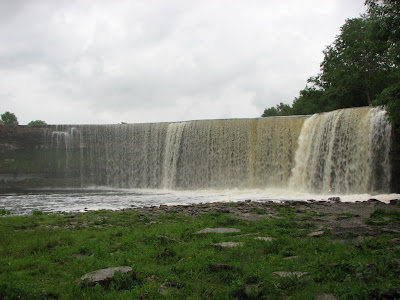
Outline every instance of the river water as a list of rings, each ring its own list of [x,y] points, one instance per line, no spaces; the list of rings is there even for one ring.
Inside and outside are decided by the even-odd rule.
[[[257,201],[276,201],[311,200],[322,201],[332,197],[339,196],[342,201],[350,202],[359,201],[365,201],[372,198],[380,200],[387,203],[392,199],[400,199],[400,194],[383,194],[379,195],[361,194],[344,195],[326,194],[312,194],[303,192],[289,191],[286,189],[255,189],[251,190],[247,189],[243,190],[238,189],[220,190],[198,190],[194,191],[184,190],[135,189],[112,189],[105,187],[95,187],[97,188],[74,189],[34,189],[21,192],[13,192],[0,194],[0,210],[10,211],[10,215],[28,215],[35,211],[39,211],[52,213],[73,212],[81,212],[104,209],[111,210],[118,210],[138,207],[142,207],[166,205],[183,205],[199,203],[220,202],[232,202],[248,200]]]

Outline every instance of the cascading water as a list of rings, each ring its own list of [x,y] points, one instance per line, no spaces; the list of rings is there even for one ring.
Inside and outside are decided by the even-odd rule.
[[[110,125],[85,125],[57,128],[57,132],[52,134],[52,146],[56,145],[66,150],[67,169],[75,169],[82,186],[100,185],[113,187],[136,188],[198,189],[217,188],[262,188],[273,187],[302,189],[312,191],[332,191],[346,193],[380,191],[387,192],[390,188],[390,164],[389,159],[391,127],[386,120],[384,112],[370,108],[340,110],[311,116],[245,119],[195,121],[175,123],[132,124]],[[57,143],[63,135],[68,143]]]
[[[299,147],[296,153],[296,162],[290,182],[291,187],[304,189],[310,191],[327,192],[331,191],[343,193],[358,193],[382,191],[388,192],[390,188],[390,166],[389,157],[391,134],[391,127],[386,120],[384,112],[377,109],[367,108],[360,108],[356,109],[345,109],[323,114],[315,114],[304,123],[299,140]]]

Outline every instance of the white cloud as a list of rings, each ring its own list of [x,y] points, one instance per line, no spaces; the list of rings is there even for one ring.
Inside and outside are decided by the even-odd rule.
[[[0,112],[8,110],[14,112],[22,124],[40,118],[50,123],[102,123],[176,121],[195,119],[246,117],[258,117],[264,109],[280,102],[290,103],[306,83],[307,78],[318,73],[324,47],[332,42],[346,18],[356,17],[364,11],[363,0],[339,0],[271,1],[207,0],[203,1],[163,0],[133,1],[45,1],[0,1]]]

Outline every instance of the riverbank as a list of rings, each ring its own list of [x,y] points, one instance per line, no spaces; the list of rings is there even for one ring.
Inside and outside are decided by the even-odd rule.
[[[400,205],[398,201],[387,204],[372,200],[367,202],[345,203],[332,201],[322,202],[256,202],[252,201],[138,208],[119,211],[96,211],[84,213],[46,214],[37,211],[31,216],[0,217],[0,298],[49,299],[124,299],[128,298],[159,299],[283,299],[290,297],[297,299],[355,299],[370,298],[393,299],[400,296],[400,246]],[[101,269],[128,265],[135,271],[125,275],[119,274],[113,279],[93,286],[79,281],[83,275]]]

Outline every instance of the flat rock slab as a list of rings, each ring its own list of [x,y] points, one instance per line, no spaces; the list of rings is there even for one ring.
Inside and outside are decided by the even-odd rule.
[[[307,235],[309,237],[320,237],[324,236],[325,232],[323,231],[317,231],[313,232]]]
[[[256,240],[260,240],[268,242],[270,242],[274,240],[272,237],[255,237]]]
[[[288,260],[297,259],[301,257],[296,255],[294,256],[290,256],[283,258],[286,260]]]
[[[375,228],[367,226],[355,226],[353,227],[336,227],[332,229],[332,231],[333,235],[338,236],[349,235],[354,235],[358,236],[362,235],[367,236],[375,236],[379,234],[381,230],[379,228]]]
[[[337,298],[332,294],[316,294],[315,296],[315,300],[336,300],[339,298]]]
[[[92,286],[97,285],[95,284],[105,285],[109,284],[112,280],[114,276],[115,272],[120,272],[125,274],[130,273],[132,273],[132,277],[136,278],[136,274],[131,267],[126,266],[123,266],[119,267],[113,267],[99,270],[88,273],[82,276],[79,280],[80,283]]]
[[[211,246],[218,247],[227,248],[231,248],[238,247],[243,245],[243,243],[237,242],[221,242],[223,243],[219,243],[211,244]]]
[[[272,273],[281,277],[288,277],[293,278],[297,277],[298,278],[303,277],[309,275],[309,273],[305,272],[293,272],[277,271],[279,272],[274,272]]]
[[[202,230],[195,233],[196,234],[213,233],[219,233],[223,234],[228,233],[237,233],[242,231],[240,229],[230,228],[206,228]]]

